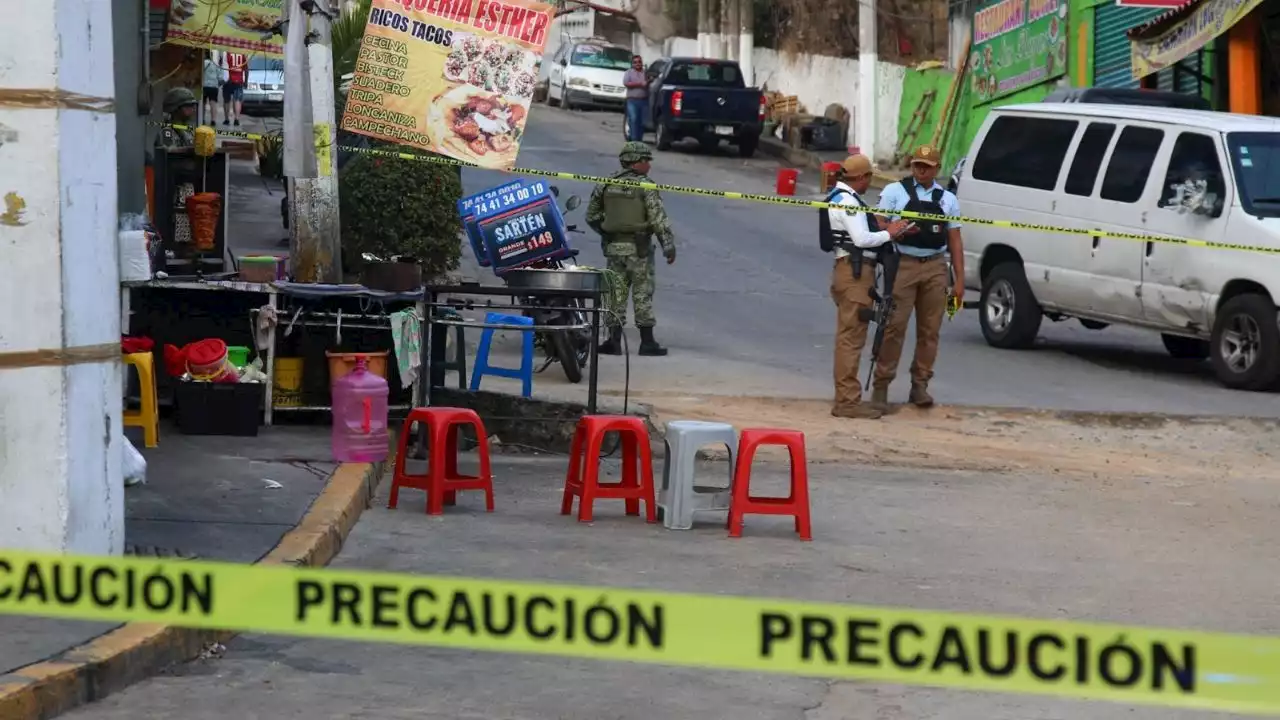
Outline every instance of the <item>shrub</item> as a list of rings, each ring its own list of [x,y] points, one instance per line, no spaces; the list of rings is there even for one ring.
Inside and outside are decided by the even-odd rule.
[[[361,154],[351,159],[339,172],[340,221],[344,254],[358,267],[362,253],[370,253],[387,261],[398,255],[404,260],[411,259],[421,265],[425,278],[432,278],[457,268],[461,253],[461,225],[456,206],[462,192],[460,174],[455,166]],[[378,143],[378,149],[399,147]]]

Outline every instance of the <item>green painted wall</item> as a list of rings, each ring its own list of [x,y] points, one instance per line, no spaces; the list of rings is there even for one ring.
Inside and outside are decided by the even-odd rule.
[[[947,70],[922,70],[908,69],[905,75],[899,121],[900,145],[911,148],[931,137],[936,126],[954,73]],[[1039,102],[1057,86],[1058,79],[1029,88],[986,105],[974,106],[969,83],[965,83],[953,122],[943,141],[943,167],[949,170],[959,158],[967,154],[973,140],[991,109],[1002,105]],[[1093,84],[1093,7],[1115,0],[1068,0],[1068,83],[1074,87],[1087,87]],[[935,101],[919,130],[908,137],[908,124],[921,96],[929,89],[935,89]]]
[[[910,152],[919,145],[930,141],[941,116],[954,75],[952,71],[941,69],[918,70],[909,68],[904,75],[898,126],[900,130],[899,145],[906,152]],[[933,91],[933,97],[926,109],[923,119],[912,126],[912,119],[920,105],[922,99],[929,91]]]

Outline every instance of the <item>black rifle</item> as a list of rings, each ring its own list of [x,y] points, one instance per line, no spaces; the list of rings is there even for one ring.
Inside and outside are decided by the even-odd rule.
[[[863,390],[869,389],[888,323],[892,320],[894,309],[893,290],[900,262],[900,255],[894,242],[888,242],[876,249],[876,272],[875,281],[870,290],[872,308],[861,310],[860,315],[861,320],[875,324],[868,376]]]

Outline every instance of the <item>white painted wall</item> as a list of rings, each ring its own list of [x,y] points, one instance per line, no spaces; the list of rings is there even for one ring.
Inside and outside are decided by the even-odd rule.
[[[859,60],[818,55],[802,55],[790,60],[774,50],[756,47],[753,54],[755,85],[797,97],[810,113],[820,116],[830,103],[839,103],[849,111],[851,118],[847,141],[849,145],[855,144],[859,77]],[[871,153],[874,161],[887,162],[893,157],[898,137],[898,121],[905,67],[880,61],[877,65],[876,141]],[[647,64],[662,56],[698,56],[698,44],[695,38],[671,38],[661,43],[654,43],[637,34],[633,39],[634,50],[644,57]]]
[[[114,113],[55,107],[27,108],[0,105],[0,122],[14,134],[0,149],[0,197],[12,193],[26,203],[18,222],[0,224],[0,353],[106,345],[113,351],[108,360],[57,366],[0,369],[0,548],[95,554],[121,554],[124,546],[124,491],[121,472],[120,298],[116,232],[117,218],[116,126]],[[112,4],[98,0],[48,0],[25,7],[21,22],[0,23],[0,76],[5,87],[60,91],[113,101],[114,94]]]

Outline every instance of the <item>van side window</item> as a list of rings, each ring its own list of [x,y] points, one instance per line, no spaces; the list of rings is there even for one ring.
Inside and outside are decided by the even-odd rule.
[[[1211,136],[1192,132],[1183,132],[1178,137],[1174,145],[1160,195],[1159,206],[1164,207],[1180,205],[1188,181],[1205,181],[1205,190],[1219,202],[1224,199],[1224,181],[1215,141]]]
[[[1099,195],[1104,199],[1129,203],[1137,202],[1143,194],[1154,161],[1164,137],[1163,130],[1133,126],[1129,126],[1122,131],[1113,151]]]
[[[974,161],[971,177],[979,180],[1043,190],[1054,190],[1065,157],[1078,125],[1076,120],[1003,116],[993,122]]]
[[[1091,196],[1103,161],[1115,130],[1115,124],[1092,122],[1086,129],[1077,148],[1064,188],[1066,193],[1082,196]]]

